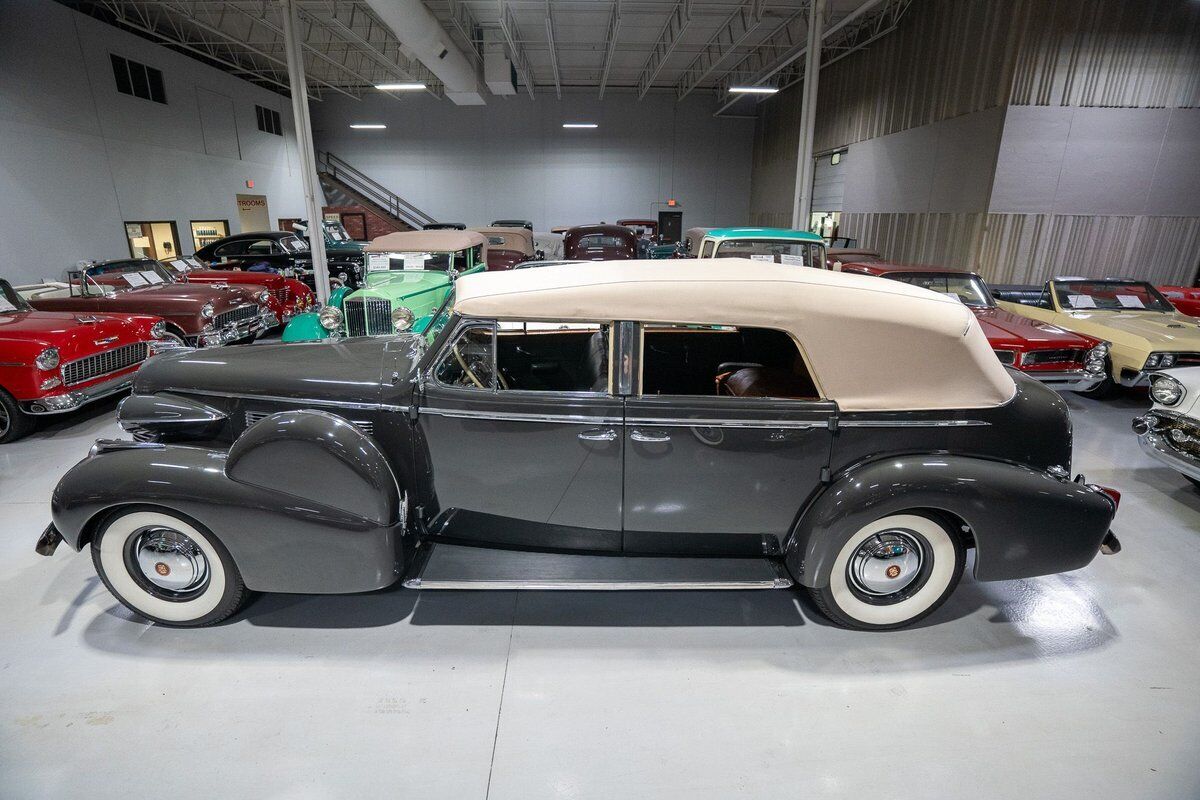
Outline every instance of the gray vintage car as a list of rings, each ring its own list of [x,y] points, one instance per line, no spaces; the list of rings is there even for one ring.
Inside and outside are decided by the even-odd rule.
[[[250,592],[341,593],[375,590],[396,582],[422,589],[659,589],[804,587],[833,621],[851,628],[886,629],[910,624],[938,607],[957,585],[971,547],[977,580],[1013,579],[1076,569],[1120,547],[1109,529],[1120,495],[1071,478],[1070,412],[1059,395],[1000,366],[971,311],[951,298],[899,282],[736,259],[571,265],[464,277],[423,337],[409,334],[162,357],[143,367],[119,420],[135,441],[102,441],[59,482],[38,551],[49,556],[63,539],[74,550],[90,547],[99,576],[122,603],[152,621],[179,626],[212,624],[238,611]]]

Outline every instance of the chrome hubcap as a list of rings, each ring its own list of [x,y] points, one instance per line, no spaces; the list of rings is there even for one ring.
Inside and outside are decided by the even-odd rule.
[[[849,577],[857,588],[868,595],[879,596],[891,595],[908,587],[920,573],[924,558],[924,550],[917,538],[903,530],[891,530],[876,534],[863,542],[851,558],[848,567]]]
[[[7,433],[9,428],[9,416],[6,408],[0,403],[0,436],[1,436]]]
[[[194,541],[182,533],[166,528],[152,528],[138,533],[132,549],[138,566],[145,580],[159,588],[178,593],[191,591],[203,585],[208,578],[209,568],[205,555]]]

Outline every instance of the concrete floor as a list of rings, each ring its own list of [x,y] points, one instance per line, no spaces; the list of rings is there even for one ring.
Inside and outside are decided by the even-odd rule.
[[[1069,575],[981,585],[966,577],[952,600],[919,628],[886,634],[855,633],[828,627],[791,591],[684,593],[420,593],[404,590],[340,597],[265,596],[225,626],[189,632],[156,627],[132,618],[102,587],[87,556],[63,549],[51,560],[34,555],[33,542],[47,521],[50,488],[96,437],[117,435],[112,402],[76,415],[0,451],[0,796],[7,798],[143,796],[305,798],[344,797],[497,798],[729,797],[978,798],[1200,798],[1200,494],[1179,476],[1142,456],[1128,427],[1145,397],[1100,403],[1072,397],[1076,429],[1076,469],[1124,492],[1116,529],[1126,549]]]

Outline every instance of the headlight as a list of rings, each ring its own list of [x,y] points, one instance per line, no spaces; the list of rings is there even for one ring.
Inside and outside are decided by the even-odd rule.
[[[328,306],[319,311],[319,321],[322,327],[329,331],[339,330],[342,324],[343,318],[342,312],[338,307]]]
[[[1106,361],[1109,351],[1109,346],[1107,342],[1103,342],[1090,349],[1085,356],[1084,363],[1084,371],[1096,374],[1104,373],[1106,366]]]
[[[206,318],[210,318],[214,317],[215,312],[215,308],[212,302],[207,302],[201,309],[202,316]]]
[[[36,357],[35,362],[38,368],[44,370],[52,370],[59,366],[60,360],[60,355],[57,347],[49,347],[44,350]]]
[[[153,338],[158,339],[165,338],[167,331],[165,321],[160,320],[152,325],[150,332]]]
[[[268,303],[271,297],[270,292],[264,289],[260,292],[256,296],[259,303],[264,305]]]
[[[1168,368],[1175,365],[1177,358],[1176,354],[1172,353],[1165,353],[1161,355],[1159,363],[1160,368]]]
[[[1164,406],[1172,406],[1177,404],[1183,399],[1185,392],[1183,385],[1173,377],[1165,375],[1159,375],[1154,377],[1151,384],[1150,393],[1154,401]]]
[[[415,316],[411,310],[405,307],[399,307],[393,311],[391,316],[394,327],[396,331],[401,332],[407,330],[412,326]]]
[[[340,271],[337,276],[340,281],[344,282],[348,281],[349,277],[348,273],[344,271]]]

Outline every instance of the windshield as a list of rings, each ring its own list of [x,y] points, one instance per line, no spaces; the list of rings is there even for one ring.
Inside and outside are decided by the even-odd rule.
[[[628,241],[624,238],[616,235],[600,234],[588,234],[579,238],[578,243],[580,247],[589,248],[625,248],[629,246]]]
[[[21,298],[7,281],[0,279],[0,313],[10,313],[30,310],[28,304]]]
[[[333,241],[340,242],[353,241],[341,222],[334,222],[328,221],[324,223],[326,233]]]
[[[1065,310],[1083,310],[1092,309],[1122,311],[1127,310],[1147,310],[1163,312],[1170,312],[1174,307],[1149,283],[1125,281],[1054,281],[1053,285],[1060,307]]]
[[[985,283],[977,276],[969,274],[937,273],[888,273],[883,277],[907,283],[957,298],[967,306],[983,308],[994,307],[994,301]]]
[[[452,288],[443,303],[434,314],[426,328],[422,332],[428,341],[432,342],[435,337],[439,334],[446,325],[449,320],[452,313],[455,299],[455,292]]]
[[[421,270],[444,271],[461,267],[466,263],[465,251],[439,252],[425,251],[423,252],[403,252],[369,253],[367,257],[368,272],[383,272],[397,270]]]
[[[718,242],[715,257],[720,258],[741,257],[793,265],[812,266],[809,255],[810,249],[809,243],[766,239],[738,239]]]
[[[88,284],[97,284],[118,289],[128,289],[167,284],[175,282],[174,270],[168,270],[158,261],[147,259],[116,261],[87,267],[85,271]]]

